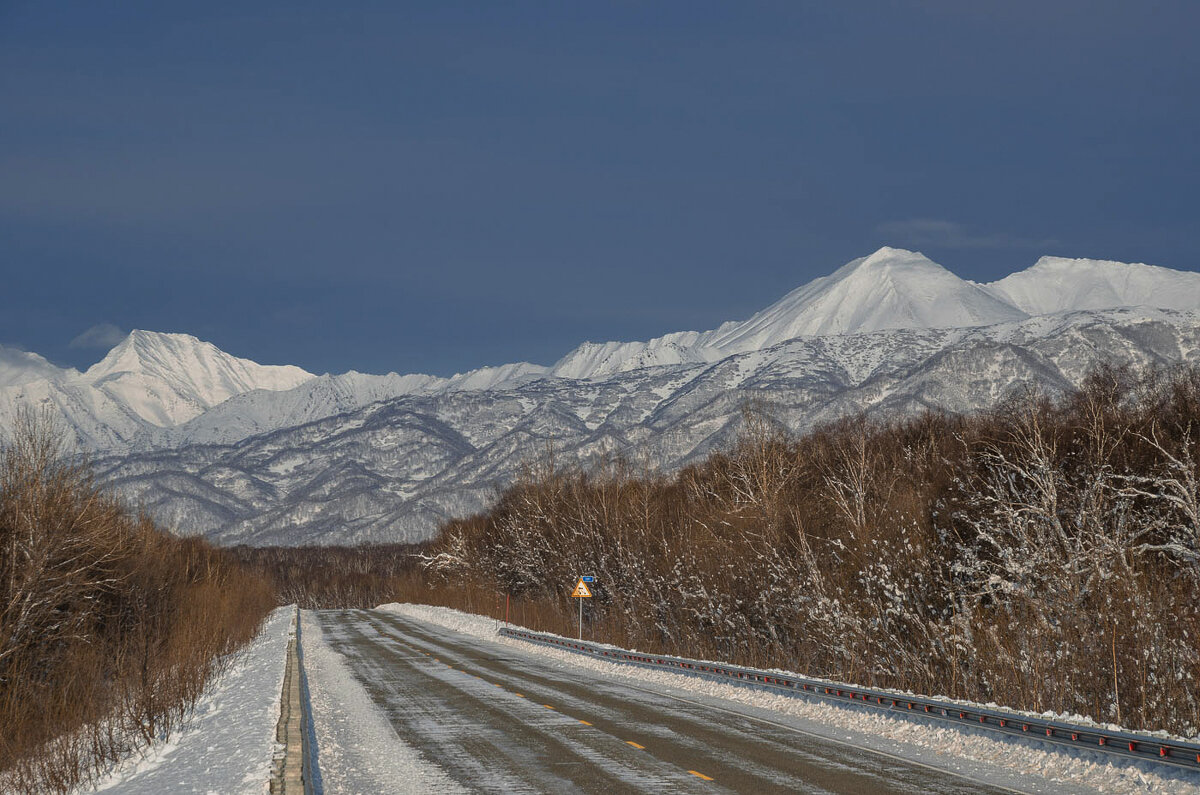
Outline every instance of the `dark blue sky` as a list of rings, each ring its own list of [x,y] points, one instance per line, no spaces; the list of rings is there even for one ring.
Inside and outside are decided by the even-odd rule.
[[[917,248],[966,278],[988,280],[1027,266],[1043,253],[1143,261],[1184,269],[1200,268],[1200,64],[1199,3],[1095,0],[874,2],[306,3],[0,1],[0,340],[81,367],[99,358],[108,327],[188,332],[264,363],[295,363],[314,371],[451,372],[518,359],[549,363],[583,340],[634,339],[746,317],[794,287],[884,243]]]

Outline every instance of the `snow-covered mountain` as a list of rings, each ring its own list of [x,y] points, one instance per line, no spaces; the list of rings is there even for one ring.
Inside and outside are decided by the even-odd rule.
[[[290,389],[312,379],[313,375],[296,366],[267,366],[229,355],[213,345],[186,334],[149,332],[136,329],[82,376],[83,380],[128,407],[140,418],[160,427],[175,426],[190,419],[236,395],[257,389],[275,391]]]
[[[797,337],[856,334],[891,329],[920,329],[976,327],[1024,319],[1028,314],[974,284],[964,280],[919,253],[886,247],[866,257],[853,260],[826,277],[819,278],[799,288],[745,322],[728,324],[700,338],[701,344],[733,353],[765,348]]]
[[[371,403],[408,394],[497,388],[546,374],[548,368],[523,362],[482,368],[447,378],[425,375],[370,375],[352,371],[339,375],[315,376],[298,367],[264,365],[231,355],[190,335],[136,330],[85,372],[57,367],[36,354],[0,346],[0,429],[10,427],[20,406],[51,407],[85,450],[108,452],[160,449],[201,442],[232,442],[257,434],[359,409]]]
[[[752,317],[705,332],[678,332],[645,342],[584,343],[550,368],[524,363],[486,368],[455,376],[342,374],[315,376],[295,367],[268,367],[234,357],[190,336],[136,332],[85,373],[58,368],[33,354],[0,349],[0,427],[8,423],[19,405],[46,404],[56,408],[85,444],[98,453],[103,479],[171,524],[235,543],[326,543],[427,537],[444,518],[481,509],[521,466],[553,444],[562,462],[620,453],[663,468],[679,466],[735,439],[746,399],[763,397],[782,420],[797,431],[850,412],[905,413],[928,408],[967,411],[990,406],[1016,385],[1035,383],[1053,391],[1071,388],[1097,363],[1166,364],[1200,361],[1200,275],[1144,265],[1044,258],[1031,268],[988,285],[965,281],[918,253],[884,247],[796,290]]]
[[[515,386],[546,374],[547,368],[526,362],[496,367],[487,367],[446,378],[420,374],[400,376],[394,373],[381,376],[352,371],[339,375],[324,375],[313,378],[290,390],[275,392],[260,389],[240,394],[183,424],[154,432],[143,440],[143,447],[170,448],[183,444],[212,443],[228,444],[258,434],[295,426],[357,410],[376,402],[407,395],[425,395],[456,391],[501,389]]]
[[[59,368],[38,354],[0,345],[0,388],[20,385],[43,379],[52,380],[59,380],[79,374],[75,371]]]
[[[1078,310],[1096,310],[1130,306],[1146,306],[1187,311],[1200,307],[1200,273],[1179,271],[1138,263],[1133,264],[1102,260],[1043,257],[1030,268],[982,287],[990,293],[1032,315]]]
[[[274,544],[376,542],[427,538],[443,520],[483,510],[522,467],[552,448],[557,463],[590,462],[611,454],[624,454],[637,463],[675,469],[734,442],[743,423],[742,407],[749,397],[764,400],[775,418],[797,431],[858,411],[890,416],[937,408],[966,411],[989,407],[1018,385],[1037,383],[1054,393],[1079,384],[1090,367],[1101,361],[1137,365],[1200,362],[1200,314],[1137,308],[1052,316],[971,329],[901,329],[854,335],[798,338],[763,350],[736,354],[713,363],[645,368],[587,381],[541,377],[510,388],[412,394],[367,405],[356,411],[249,437],[234,444],[196,444],[150,453],[97,460],[101,478],[166,522],[229,543]]]
[[[213,345],[186,334],[171,334],[135,330],[86,372],[60,368],[33,354],[5,350],[0,353],[0,426],[9,428],[20,406],[49,407],[58,414],[84,447],[96,450],[129,449],[154,428],[174,426],[195,417],[235,395],[251,390],[288,390],[312,379],[312,375],[295,366],[266,366],[225,353]]]
[[[918,329],[975,327],[1028,318],[1029,314],[983,287],[960,278],[917,252],[885,247],[868,256],[851,261],[829,275],[805,284],[747,320],[727,323],[712,331],[675,333],[646,342],[584,344],[560,360],[551,370],[556,376],[576,378],[593,378],[653,365],[711,362],[735,354],[762,349],[799,337],[855,334],[891,329]]]

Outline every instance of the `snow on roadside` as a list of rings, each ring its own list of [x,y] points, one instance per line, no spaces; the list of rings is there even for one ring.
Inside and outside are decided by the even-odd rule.
[[[1200,774],[1139,763],[1110,760],[1087,751],[1041,748],[1021,743],[1019,753],[1013,753],[1018,741],[1005,740],[980,729],[936,726],[870,711],[727,684],[685,674],[639,668],[497,636],[498,620],[438,606],[390,603],[377,608],[620,679],[645,684],[652,683],[737,702],[805,719],[831,729],[842,729],[888,739],[927,760],[931,755],[943,758],[964,759],[1018,775],[1034,777],[1048,783],[1053,791],[1086,789],[1114,793],[1200,793]]]
[[[237,656],[230,668],[208,686],[185,725],[164,744],[152,746],[109,771],[91,791],[120,793],[124,795],[159,795],[163,793],[268,793],[288,640],[292,633],[295,606],[277,608],[268,618],[257,638]]]
[[[344,793],[454,793],[465,792],[439,768],[402,740],[343,660],[342,655],[329,646],[320,625],[310,611],[301,611],[301,645],[316,742],[316,763],[325,795]]]

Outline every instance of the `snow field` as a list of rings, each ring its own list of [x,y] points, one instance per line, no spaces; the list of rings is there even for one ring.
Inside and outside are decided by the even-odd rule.
[[[1200,793],[1200,774],[1141,763],[1112,760],[1086,751],[1044,748],[1001,738],[983,730],[931,725],[881,713],[732,685],[677,673],[638,668],[497,636],[497,620],[437,606],[391,603],[378,609],[446,628],[606,676],[645,685],[657,685],[740,703],[813,722],[830,739],[856,741],[869,747],[926,765],[933,761],[937,766],[1031,792]]]
[[[292,635],[295,607],[276,608],[265,623],[258,637],[239,654],[228,670],[210,684],[187,723],[166,742],[146,748],[112,768],[90,792],[110,792],[125,795],[160,795],[164,793],[210,793],[217,795],[269,792],[269,787],[288,641]]]

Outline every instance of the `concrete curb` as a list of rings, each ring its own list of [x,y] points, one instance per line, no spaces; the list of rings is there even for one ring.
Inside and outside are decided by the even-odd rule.
[[[277,795],[306,795],[312,791],[306,766],[307,748],[306,726],[307,722],[302,695],[302,671],[299,652],[299,610],[295,616],[293,637],[289,640],[285,673],[280,704],[280,717],[277,725],[276,740],[280,747],[275,757],[270,787],[270,792]]]

